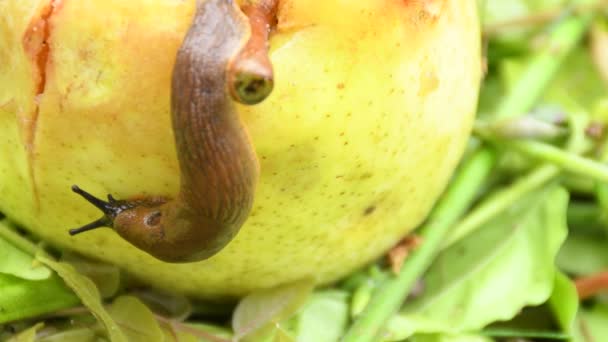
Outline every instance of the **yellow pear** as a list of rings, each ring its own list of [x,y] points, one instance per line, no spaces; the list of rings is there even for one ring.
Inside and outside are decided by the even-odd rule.
[[[49,243],[115,264],[154,286],[196,297],[239,296],[253,290],[312,275],[319,284],[331,282],[381,255],[423,220],[447,183],[463,151],[471,127],[481,77],[480,36],[475,0],[280,0],[277,15],[278,23],[270,38],[270,56],[275,72],[274,92],[260,105],[238,107],[239,114],[249,133],[261,166],[252,212],[234,240],[215,256],[201,262],[176,264],[162,262],[130,245],[110,229],[98,229],[72,238],[67,231],[99,217],[98,211],[69,190],[73,183],[100,197],[110,193],[118,199],[144,195],[175,196],[179,186],[179,172],[170,118],[170,83],[175,54],[192,20],[196,5],[194,0],[4,0],[0,4],[0,211]]]

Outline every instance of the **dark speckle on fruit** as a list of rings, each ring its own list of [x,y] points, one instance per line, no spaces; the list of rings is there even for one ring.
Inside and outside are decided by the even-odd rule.
[[[368,179],[372,177],[373,175],[372,173],[368,172],[363,174],[362,174],[360,178],[362,180]]]

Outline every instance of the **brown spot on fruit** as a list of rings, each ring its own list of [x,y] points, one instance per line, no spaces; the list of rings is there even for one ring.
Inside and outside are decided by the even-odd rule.
[[[371,172],[365,172],[367,173],[363,173],[360,177],[361,180],[365,180],[370,178],[374,176],[373,175]]]
[[[441,16],[446,0],[387,0],[390,2],[396,3],[404,7],[409,13],[407,16],[411,20],[416,24],[421,24],[430,21],[432,22],[437,20]]]
[[[364,209],[363,216],[367,216],[372,214],[375,211],[376,207],[375,205],[370,205],[372,206],[368,206],[365,210]]]

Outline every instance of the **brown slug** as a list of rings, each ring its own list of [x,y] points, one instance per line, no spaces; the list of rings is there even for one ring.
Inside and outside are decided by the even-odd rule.
[[[180,169],[180,190],[175,199],[157,197],[123,200],[116,200],[109,194],[107,202],[97,198],[74,185],[71,189],[104,212],[103,217],[80,228],[69,230],[72,235],[100,227],[110,227],[130,243],[161,260],[171,262],[190,262],[206,259],[218,252],[233,238],[249,215],[259,172],[258,160],[245,128],[241,122],[235,107],[235,101],[246,104],[255,104],[265,99],[271,92],[273,85],[273,74],[268,55],[268,39],[278,0],[260,0],[244,5],[242,9],[232,0],[207,0],[197,4],[196,14],[177,54],[172,77],[171,98],[172,123]]]

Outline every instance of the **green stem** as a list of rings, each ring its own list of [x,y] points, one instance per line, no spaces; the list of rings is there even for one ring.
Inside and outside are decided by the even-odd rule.
[[[487,222],[501,213],[519,199],[539,188],[553,179],[559,174],[559,169],[551,165],[546,165],[538,168],[531,172],[527,175],[518,179],[515,183],[493,193],[484,199],[484,201],[471,212],[453,228],[448,238],[443,245],[444,249],[466,236]]]
[[[492,151],[486,147],[474,153],[467,162],[462,163],[460,171],[454,179],[443,198],[438,202],[435,209],[422,229],[423,243],[408,260],[397,277],[389,279],[381,288],[377,290],[368,306],[347,332],[343,340],[345,342],[367,342],[375,340],[385,322],[397,311],[415,282],[429,266],[442,244],[442,240],[450,228],[471,204],[495,164]],[[531,110],[565,58],[583,36],[590,22],[590,15],[568,17],[556,25],[549,38],[548,47],[532,58],[522,76],[499,105],[495,116],[499,119],[521,115]]]
[[[569,144],[570,151],[565,151],[544,143],[530,140],[499,140],[508,146],[529,155],[551,163],[538,167],[527,175],[519,178],[512,184],[489,195],[454,228],[444,246],[446,248],[474,231],[501,213],[518,200],[547,183],[557,178],[560,174],[560,168],[593,177],[590,172],[598,173],[598,169],[608,173],[608,168],[592,160],[581,157],[575,153],[582,153],[586,149],[581,142],[584,126],[579,126],[580,122],[574,123],[576,128],[571,136]],[[575,118],[576,114],[572,114],[571,119]]]
[[[415,282],[429,265],[439,250],[443,240],[452,225],[469,207],[486,178],[491,170],[488,166],[494,164],[494,153],[488,150],[484,150],[474,155],[457,173],[450,186],[429,217],[420,234],[424,242],[409,258],[397,277],[389,279],[382,285],[381,290],[376,292],[358,320],[356,320],[344,337],[343,342],[353,342],[374,341],[386,320],[398,310],[403,300],[410,291]]]
[[[605,182],[596,182],[594,185],[594,193],[598,203],[603,213],[608,213],[608,184]],[[608,139],[605,138],[601,145],[600,149],[601,153],[600,152],[599,160],[604,163],[608,162]],[[600,215],[605,221],[606,214]]]
[[[568,152],[554,146],[540,142],[531,140],[512,141],[504,140],[507,145],[527,155],[553,164],[566,171],[603,182],[608,182],[608,168],[606,165],[588,158],[582,157],[571,152]]]
[[[519,78],[514,86],[510,91],[509,95],[505,97],[499,105],[494,117],[497,120],[522,115],[531,110],[544,91],[546,87],[552,79],[565,59],[578,43],[583,36],[587,29],[591,20],[591,14],[585,14],[581,16],[572,16],[561,21],[553,30],[547,43],[547,47],[534,56],[523,73]]]
[[[481,331],[481,335],[497,338],[510,338],[525,339],[537,339],[560,340],[570,340],[570,335],[560,332],[556,332],[535,330],[506,329],[494,328],[488,328]]]
[[[570,194],[580,195],[584,197],[592,196],[594,194],[596,182],[589,179],[585,179],[578,177],[574,175],[564,175],[562,179],[562,185],[568,189],[572,193]]]

